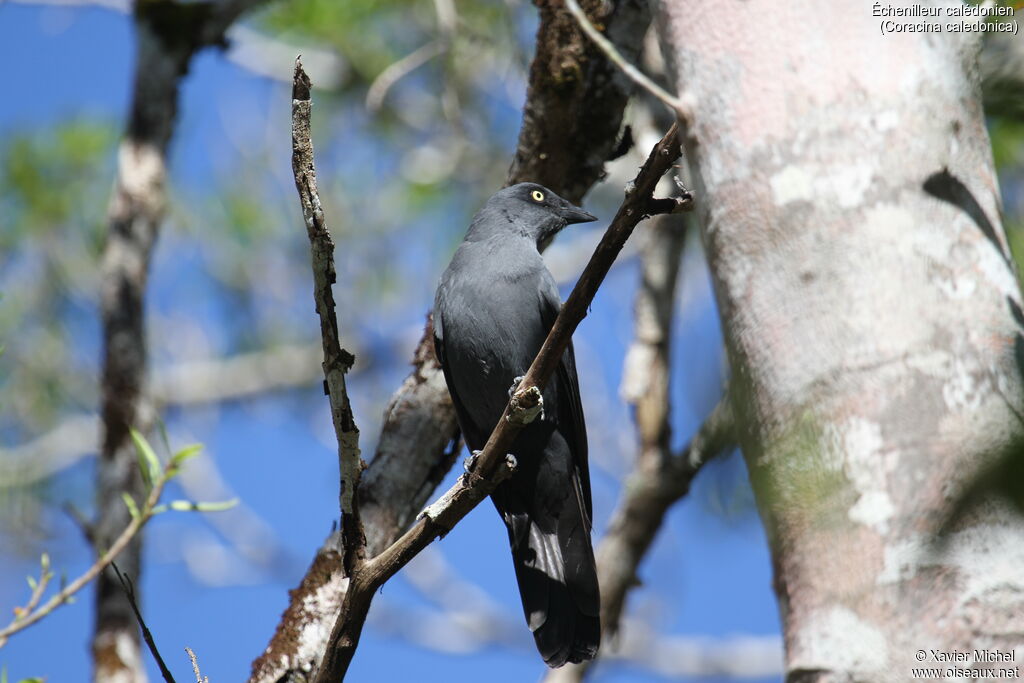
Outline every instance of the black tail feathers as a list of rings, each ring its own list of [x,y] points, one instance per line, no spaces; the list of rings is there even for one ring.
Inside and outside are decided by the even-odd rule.
[[[600,602],[595,563],[588,526],[577,506],[574,514],[564,514],[555,523],[556,529],[546,532],[532,520],[526,522],[529,526],[528,532],[513,540],[513,559],[526,619],[534,635],[537,647],[548,666],[555,668],[569,662],[576,663],[596,657],[600,641]]]

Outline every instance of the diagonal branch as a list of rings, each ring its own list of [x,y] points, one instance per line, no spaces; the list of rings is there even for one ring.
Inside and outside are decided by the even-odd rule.
[[[116,563],[112,563],[112,567],[129,602],[141,631],[144,640],[158,666],[165,683],[176,683],[174,678],[158,649],[154,638],[143,618],[137,602],[134,585],[130,577],[126,576],[121,572]]]
[[[565,0],[566,6],[578,23],[580,27],[594,43],[598,46],[608,59],[618,67],[631,80],[668,106],[674,112],[681,114],[684,110],[683,103],[675,96],[671,94],[649,78],[621,54],[611,41],[602,34],[591,22],[576,0]]]
[[[636,225],[643,219],[663,209],[673,210],[692,206],[692,197],[687,195],[666,205],[652,196],[657,183],[681,153],[675,124],[652,150],[634,182],[628,185],[625,198],[583,273],[561,310],[545,341],[484,447],[472,472],[465,475],[436,502],[427,508],[412,528],[379,555],[358,567],[352,576],[316,682],[327,683],[343,679],[355,652],[374,592],[437,537],[446,535],[462,518],[510,474],[515,465],[514,460],[507,455],[517,435],[529,419],[523,415],[536,405],[543,389],[569,343],[573,333],[586,314],[599,286]]]
[[[340,503],[344,569],[349,577],[363,559],[366,542],[356,500],[360,476],[365,465],[361,459],[358,443],[359,431],[355,423],[345,384],[345,374],[351,367],[355,358],[341,347],[332,286],[336,281],[333,241],[325,221],[318,193],[310,132],[311,100],[309,79],[302,67],[300,59],[296,59],[293,83],[292,118],[293,171],[311,247],[314,282],[314,297],[320,322],[324,359],[325,389],[329,396],[333,423],[337,439],[340,470]]]
[[[130,522],[85,572],[65,585],[44,603],[20,615],[8,626],[0,629],[0,647],[4,646],[10,636],[23,630],[47,616],[59,607],[70,602],[72,597],[92,581],[126,549],[152,517],[158,512],[157,505],[164,489],[176,472],[176,468],[169,464],[165,468],[138,509],[136,514],[132,514]],[[38,605],[42,590],[34,591],[31,604]],[[119,496],[118,503],[129,510],[123,499]],[[39,586],[45,587],[41,580]],[[44,566],[44,572],[49,569]]]

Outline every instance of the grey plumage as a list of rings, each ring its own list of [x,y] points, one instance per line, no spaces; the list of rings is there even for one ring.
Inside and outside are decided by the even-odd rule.
[[[513,380],[525,374],[553,324],[561,305],[557,287],[541,258],[537,245],[569,224],[596,219],[540,185],[524,183],[496,192],[474,218],[464,239],[442,277],[434,302],[434,342],[466,443],[473,450],[481,450],[503,412]],[[592,506],[587,458],[587,440],[571,343],[543,393],[545,415],[522,429],[511,450],[519,462],[516,471],[491,496],[506,525],[526,619],[544,659],[552,667],[594,658],[600,641],[599,592],[590,535]]]

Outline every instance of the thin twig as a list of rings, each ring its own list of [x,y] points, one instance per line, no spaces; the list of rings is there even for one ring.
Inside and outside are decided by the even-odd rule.
[[[473,472],[465,475],[436,502],[427,508],[412,528],[379,555],[364,563],[352,576],[322,664],[315,680],[319,683],[333,683],[343,678],[354,654],[375,591],[437,537],[445,535],[473,508],[513,471],[514,462],[506,455],[523,425],[523,414],[534,406],[549,378],[558,364],[576,328],[586,314],[599,286],[637,223],[654,212],[653,192],[659,180],[681,154],[676,128],[674,124],[651,152],[634,182],[629,185],[623,202],[575,287],[562,308],[546,339],[479,456]]]
[[[457,16],[453,0],[435,0],[434,5],[438,23],[439,37],[425,44],[388,66],[372,82],[365,97],[365,108],[371,112],[376,112],[380,109],[387,94],[396,83],[434,58],[449,52],[454,41]],[[447,108],[447,103],[452,101],[457,110],[457,99],[449,79],[444,79],[445,92],[442,98],[442,103]],[[446,116],[452,117],[453,112],[446,111]]]
[[[687,493],[696,474],[707,461],[734,447],[735,441],[732,411],[727,394],[721,400],[686,447],[656,470],[637,470],[630,474],[623,487],[625,494],[610,522],[609,529],[598,548],[599,566],[603,566],[602,578],[602,619],[605,632],[615,634],[628,590],[638,584],[636,571],[660,527],[667,510]]]
[[[577,21],[581,28],[605,54],[608,59],[619,67],[625,75],[672,109],[677,115],[682,116],[685,111],[685,106],[679,98],[669,93],[642,72],[622,56],[614,45],[594,27],[576,0],[565,0],[566,6]]]
[[[342,539],[345,552],[343,560],[346,571],[350,576],[363,560],[366,542],[356,498],[361,472],[365,468],[358,445],[359,431],[355,423],[345,384],[345,374],[352,366],[355,357],[341,347],[335,304],[331,287],[336,281],[333,240],[325,221],[318,193],[310,130],[311,106],[310,81],[297,57],[294,70],[292,112],[293,173],[311,246],[315,307],[319,316],[324,359],[325,388],[328,394],[337,441],[340,470],[340,496]]]
[[[393,85],[409,74],[444,52],[448,49],[447,45],[443,40],[437,39],[421,46],[404,57],[386,67],[374,80],[369,87],[365,100],[365,108],[371,112],[375,112],[380,109],[387,94]]]
[[[184,648],[190,659],[191,664],[197,683],[209,683],[209,677],[202,676],[198,663],[197,658],[193,650],[188,647]]]
[[[44,553],[41,560],[41,571],[39,580],[34,583],[29,600],[24,607],[14,609],[17,618],[21,618],[25,615],[31,614],[35,610],[42,598],[53,576],[50,566],[48,554]],[[1,648],[4,640],[0,639],[0,646]]]
[[[142,632],[143,639],[157,663],[162,676],[166,683],[176,683],[157,647],[151,632],[143,618],[137,603],[134,587],[130,577],[125,576],[113,561],[111,565],[115,572]]]
[[[139,512],[111,545],[108,550],[101,555],[98,560],[81,575],[65,586],[38,609],[17,619],[0,631],[0,648],[4,645],[9,637],[35,623],[69,600],[75,594],[101,573],[135,537],[151,516],[167,483],[173,475],[173,470],[168,466],[154,485]]]

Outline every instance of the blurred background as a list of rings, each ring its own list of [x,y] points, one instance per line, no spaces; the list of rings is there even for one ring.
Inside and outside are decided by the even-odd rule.
[[[145,618],[172,670],[185,681],[191,672],[183,648],[191,646],[211,681],[242,681],[268,641],[289,596],[338,516],[336,446],[320,375],[318,324],[312,304],[308,246],[290,167],[290,91],[293,59],[300,52],[315,85],[313,132],[322,201],[336,241],[338,313],[343,344],[357,356],[348,384],[365,455],[372,453],[387,400],[406,375],[437,282],[474,211],[504,182],[518,134],[537,17],[533,5],[515,0],[458,3],[448,21],[426,2],[291,0],[247,15],[229,31],[230,48],[200,52],[183,82],[177,130],[169,148],[169,210],[154,254],[147,303],[153,391],[173,447],[202,442],[204,450],[172,485],[168,498],[241,501],[230,512],[161,514],[147,527],[141,588]],[[0,1],[0,361],[0,608],[24,605],[44,551],[58,573],[74,578],[92,563],[92,552],[75,518],[93,518],[100,353],[99,264],[118,145],[131,93],[135,46],[130,7],[120,0]],[[672,513],[639,573],[644,584],[631,593],[623,637],[654,642],[653,655],[605,660],[593,672],[596,681],[737,680],[737,660],[749,663],[742,681],[780,680],[781,643],[767,547],[738,452],[711,462]],[[484,670],[493,681],[537,680],[545,672],[523,620],[503,525],[487,502],[384,587],[376,599],[349,677],[356,681],[475,681]],[[590,439],[596,536],[602,535],[636,451],[635,426],[619,393],[640,273],[635,245],[619,259],[574,338]],[[673,443],[681,447],[716,404],[727,376],[715,306],[698,234],[689,230],[678,283],[671,378]],[[10,680],[82,681],[90,677],[91,588],[67,605],[0,648],[0,668]],[[600,221],[564,232],[545,256],[567,294],[620,200],[622,188],[659,134],[643,101],[626,108],[638,142],[584,201]],[[1024,209],[1024,126],[1018,112],[993,110],[990,125],[1011,242],[1020,254]],[[646,55],[645,68],[660,69],[656,54]],[[146,654],[150,679],[160,675]]]

